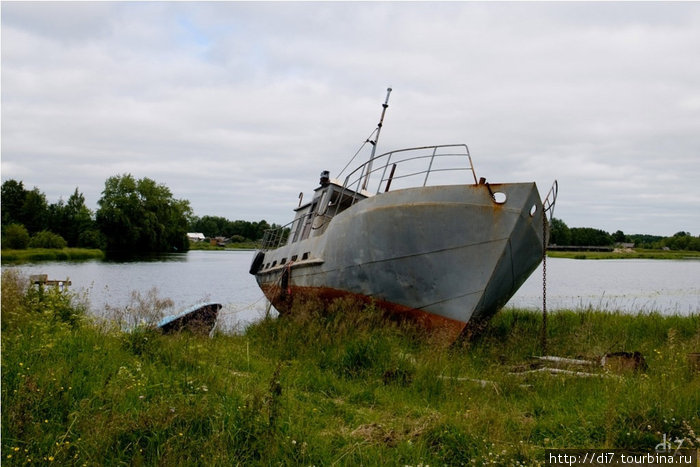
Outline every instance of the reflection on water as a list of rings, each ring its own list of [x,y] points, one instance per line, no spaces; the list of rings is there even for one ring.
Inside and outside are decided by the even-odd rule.
[[[136,290],[144,294],[154,287],[158,288],[158,296],[173,299],[174,305],[173,314],[199,302],[210,301],[222,303],[223,327],[228,329],[259,319],[265,312],[266,302],[253,277],[247,273],[254,251],[192,251],[185,253],[151,256],[137,260],[119,261],[49,262],[16,266],[26,274],[48,274],[50,279],[71,279],[74,291],[87,290],[94,313],[100,314],[108,303],[112,307],[126,307],[129,303],[132,291]],[[683,314],[700,313],[700,261],[656,260],[575,260],[550,257],[547,261],[547,287],[548,309],[583,309],[591,307],[612,311],[619,310],[627,312],[656,311],[667,314],[676,313]],[[509,302],[508,307],[540,309],[542,305],[542,271],[540,266]]]

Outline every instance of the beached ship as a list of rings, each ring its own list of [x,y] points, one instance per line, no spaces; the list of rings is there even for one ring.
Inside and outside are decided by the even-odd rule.
[[[283,227],[266,232],[250,268],[266,297],[280,313],[288,312],[294,296],[312,293],[326,299],[349,296],[372,301],[384,310],[415,316],[431,326],[445,326],[459,331],[469,322],[484,322],[503,306],[541,262],[548,229],[547,213],[551,214],[556,197],[556,182],[543,202],[535,183],[490,183],[477,177],[468,148],[465,144],[438,145],[396,150],[379,155],[375,154],[390,93],[389,88],[378,127],[367,141],[372,147],[371,157],[340,181],[323,171],[311,201],[297,206],[293,222]]]

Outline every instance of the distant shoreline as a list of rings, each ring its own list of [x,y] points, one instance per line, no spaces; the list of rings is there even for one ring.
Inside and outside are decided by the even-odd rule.
[[[1,250],[1,260],[2,264],[19,264],[28,262],[45,261],[75,261],[93,259],[104,259],[105,253],[99,249],[75,248],[50,249],[44,248],[30,248],[21,250],[13,249],[5,249]]]
[[[612,251],[557,251],[547,250],[547,257],[559,258],[580,259],[670,259],[674,260],[689,259],[696,259],[700,258],[700,252],[687,250],[670,250],[648,249],[616,249]]]
[[[617,249],[612,251],[556,251],[548,250],[547,256],[553,258],[583,259],[594,260],[617,259],[665,259],[669,260],[700,259],[700,252],[696,251],[680,250],[630,249]],[[35,248],[26,250],[5,249],[1,250],[1,258],[2,264],[20,264],[28,262],[51,261],[76,261],[94,259],[105,259],[105,253],[98,249],[72,248],[55,249]],[[189,251],[253,251],[257,249],[255,244],[244,243],[229,245],[225,247],[214,246],[194,247]]]

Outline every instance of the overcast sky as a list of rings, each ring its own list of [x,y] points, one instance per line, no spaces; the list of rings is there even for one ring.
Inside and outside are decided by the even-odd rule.
[[[300,191],[310,194],[324,168],[337,175],[376,125],[388,85],[393,90],[378,150],[443,143],[468,143],[478,175],[492,182],[536,181],[543,197],[555,178],[561,186],[555,214],[571,227],[591,226],[605,230],[670,235],[681,230],[700,235],[700,3],[292,3],[134,3],[48,3],[2,2],[2,180],[16,179],[45,193],[50,203],[69,196],[77,186],[94,210],[108,177],[122,173],[148,177],[168,186],[176,198],[189,200],[196,215],[288,223]]]

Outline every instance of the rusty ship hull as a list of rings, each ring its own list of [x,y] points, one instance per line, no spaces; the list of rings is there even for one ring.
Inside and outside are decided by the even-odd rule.
[[[312,215],[320,209],[314,204],[300,211],[287,239],[275,248],[260,248],[250,269],[267,298],[280,313],[288,312],[294,296],[313,294],[325,298],[349,296],[372,301],[385,310],[415,316],[430,326],[446,326],[456,332],[471,320],[487,320],[508,301],[543,259],[543,237],[546,233],[546,213],[535,183],[487,184],[483,183],[411,187],[364,197],[356,195],[362,190],[352,191],[356,201],[334,216]],[[347,184],[330,183],[324,188],[337,191],[336,199],[347,192]],[[308,238],[299,238],[304,226],[309,227]],[[324,205],[323,195],[317,194],[317,198]]]

